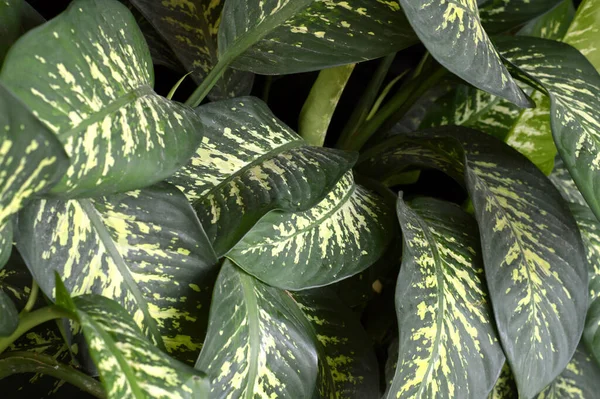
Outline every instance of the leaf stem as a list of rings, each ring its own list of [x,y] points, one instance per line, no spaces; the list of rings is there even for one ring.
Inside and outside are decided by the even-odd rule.
[[[23,314],[31,312],[36,303],[39,291],[39,287],[35,280],[33,280],[32,283],[31,290],[26,304],[22,311],[21,310],[20,316],[24,315]]]
[[[74,318],[70,312],[59,306],[51,305],[34,311],[22,314],[17,329],[10,336],[6,337],[0,338],[0,353],[4,352],[5,350],[26,332],[35,327],[48,321],[61,318]]]
[[[186,101],[185,104],[193,108],[198,107],[203,100],[208,94],[212,88],[216,85],[218,81],[222,76],[233,59],[234,58],[228,57],[230,58],[222,58],[210,72],[206,78],[203,81],[190,96]]]
[[[63,380],[96,397],[102,399],[106,399],[106,394],[100,382],[76,369],[61,363],[52,357],[44,354],[33,352],[13,352],[0,356],[0,379],[19,373],[39,373],[49,375],[58,379]]]

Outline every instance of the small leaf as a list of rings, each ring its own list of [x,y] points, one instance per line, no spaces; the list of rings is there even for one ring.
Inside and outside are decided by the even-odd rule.
[[[521,107],[531,107],[530,101],[512,78],[483,28],[479,19],[477,2],[473,0],[450,1],[400,0],[407,17],[419,37],[433,56],[446,68],[471,84],[490,93],[506,99]]]
[[[134,18],[124,5],[115,0],[75,0],[62,14],[20,39],[11,49],[0,74],[0,80],[35,113],[56,135],[71,159],[71,165],[60,183],[52,189],[52,193],[68,197],[105,195],[144,187],[162,180],[170,175],[189,159],[201,140],[201,125],[191,109],[157,96],[152,89],[153,79],[152,63],[148,48]]]
[[[208,396],[209,384],[204,375],[185,365],[170,358],[148,342],[128,312],[110,299],[96,295],[85,295],[71,299],[67,290],[57,277],[56,286],[56,300],[58,305],[73,313],[73,317],[79,324],[87,341],[90,354],[96,365],[109,399],[182,398],[203,398]]]
[[[395,226],[390,211],[381,198],[355,183],[352,172],[348,172],[322,201],[307,211],[296,213],[276,211],[270,212],[257,223],[227,255],[231,259],[244,270],[270,285],[280,288],[295,290],[330,284],[360,272],[370,266],[382,255],[395,232]]]
[[[6,337],[11,335],[17,328],[19,321],[19,315],[17,310],[14,304],[9,296],[0,289],[0,337]]]
[[[198,220],[183,194],[168,184],[164,183],[144,189],[100,198],[80,200],[37,200],[20,214],[16,233],[18,248],[31,272],[45,294],[53,298],[54,275],[57,271],[72,295],[98,294],[115,300],[129,312],[148,337],[160,347],[165,348],[175,356],[191,361],[195,359],[200,348],[206,323],[201,311],[209,302],[216,259]]]
[[[294,212],[307,210],[321,201],[352,166],[357,158],[354,154],[326,148],[310,147],[296,134],[275,117],[262,101],[249,97],[223,101],[202,106],[197,111],[206,128],[203,142],[189,163],[167,180],[182,190],[193,204],[218,256],[224,255],[240,240],[261,217],[275,209]]]
[[[388,398],[436,397],[445,398],[482,398],[490,392],[505,359],[494,328],[490,305],[484,282],[483,264],[479,250],[478,232],[475,220],[453,204],[431,199],[416,199],[408,205],[400,198],[397,206],[397,210],[404,237],[403,263],[400,272],[396,289],[396,308],[400,336],[398,363]]]

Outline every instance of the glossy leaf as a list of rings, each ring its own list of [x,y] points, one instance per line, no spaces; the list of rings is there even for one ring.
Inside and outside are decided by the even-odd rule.
[[[422,165],[437,168],[453,164],[462,169],[480,229],[487,283],[503,348],[515,375],[521,396],[529,398],[538,393],[559,374],[566,365],[575,349],[582,331],[588,295],[580,288],[587,285],[587,273],[584,249],[575,223],[566,204],[548,180],[538,169],[519,153],[491,137],[466,128],[448,127],[398,137],[373,148],[358,169],[377,175],[382,166],[390,170],[394,162],[400,169],[419,157]],[[413,146],[413,153],[405,157],[401,150],[404,139]],[[437,148],[443,148],[432,153]]]
[[[326,148],[310,147],[296,134],[275,117],[261,100],[249,97],[208,104],[199,108],[198,113],[206,128],[203,143],[189,163],[168,180],[180,188],[193,204],[218,256],[225,254],[243,237],[258,220],[271,210],[295,211],[305,211],[321,201],[353,164],[356,158],[354,154]]]
[[[491,33],[499,33],[521,25],[551,10],[561,2],[560,0],[480,0],[477,2],[479,6],[479,13],[481,21],[486,30]]]
[[[149,188],[100,198],[80,200],[38,200],[20,213],[17,232],[17,245],[31,272],[46,295],[53,297],[55,271],[59,274],[72,295],[98,294],[115,300],[129,312],[148,337],[155,343],[182,359],[193,360],[201,346],[203,329],[207,325],[200,310],[209,303],[212,269],[216,260],[200,224],[184,196],[172,186],[161,184]]]
[[[19,317],[18,312],[14,304],[8,295],[0,288],[0,337],[4,337],[9,336],[15,331],[18,325],[19,321]]]
[[[396,289],[396,308],[400,338],[398,362],[388,398],[436,397],[443,398],[482,398],[490,392],[505,360],[494,327],[490,304],[485,285],[476,222],[456,205],[432,199],[417,199],[408,204],[399,198],[397,210],[404,237],[403,262]]]
[[[170,358],[147,341],[129,313],[114,301],[98,295],[85,295],[71,299],[67,290],[57,278],[56,289],[56,303],[71,312],[78,323],[87,341],[90,354],[96,365],[109,399],[144,398],[190,398],[207,397],[209,384],[204,375],[185,365]]]
[[[219,33],[219,53],[221,61],[232,62],[234,68],[265,74],[286,74],[310,71],[377,58],[405,48],[418,42],[397,1],[352,0],[343,2],[303,0],[291,1],[267,0],[260,2],[239,0],[225,2]],[[335,45],[335,52],[330,50]]]
[[[155,183],[170,175],[188,160],[201,140],[201,126],[194,113],[188,108],[160,97],[152,91],[153,75],[151,59],[147,46],[134,18],[124,5],[115,0],[75,0],[62,14],[19,40],[10,51],[0,74],[0,80],[30,108],[34,110],[34,114],[54,132],[65,148],[72,163],[61,181],[51,192],[69,197],[102,195],[135,189]]]
[[[418,0],[420,1],[400,0],[401,5],[417,34],[429,51],[443,66],[469,83],[483,90],[508,100],[521,107],[531,107],[530,101],[512,78],[483,28],[479,18],[476,0],[444,1],[437,0],[433,1]]]
[[[354,183],[352,172],[348,172],[322,201],[307,211],[296,213],[276,211],[269,213],[258,222],[227,255],[231,259],[246,271],[270,285],[285,289],[302,289],[330,284],[360,272],[370,266],[383,254],[395,231],[395,225],[389,209],[380,197],[366,189]]]

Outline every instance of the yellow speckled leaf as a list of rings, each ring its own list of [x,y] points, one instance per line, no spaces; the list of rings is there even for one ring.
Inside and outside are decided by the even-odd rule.
[[[392,213],[380,197],[366,189],[354,183],[352,172],[348,172],[322,201],[307,211],[296,213],[276,211],[269,213],[258,222],[227,255],[231,259],[246,271],[270,285],[285,289],[303,289],[329,284],[358,273],[371,265],[382,255],[395,232],[396,225],[392,217]]]
[[[31,109],[38,118],[54,132],[70,157],[71,164],[62,180],[53,188],[52,193],[70,197],[103,195],[140,188],[158,182],[170,175],[188,160],[201,140],[201,125],[192,110],[158,96],[153,90],[153,70],[148,48],[134,18],[124,5],[115,0],[76,0],[59,16],[21,38],[11,49],[0,73],[0,81]]]
[[[70,292],[75,295],[88,294],[99,294],[115,300],[128,311],[147,336],[155,343],[181,359],[193,362],[200,348],[206,324],[207,305],[210,299],[210,288],[214,280],[212,266],[216,260],[200,224],[184,196],[175,188],[165,183],[148,188],[96,199],[74,200],[37,200],[20,213],[16,234],[19,250],[44,293],[50,297],[54,296],[54,273],[58,272]]]
[[[492,390],[488,396],[488,399],[517,399],[518,395],[516,385],[510,368],[508,364],[509,363],[505,363],[502,369],[501,373]]]
[[[600,46],[598,46],[598,37],[600,37],[600,0],[583,0],[578,8],[576,16],[567,33],[564,39],[566,43],[568,43],[579,50],[590,62],[596,69],[600,69]]]
[[[397,210],[404,237],[403,261],[396,288],[396,306],[399,330],[399,354],[394,379],[386,398],[482,398],[490,392],[503,364],[504,356],[493,325],[493,318],[483,275],[483,264],[480,253],[476,222],[456,205],[432,199],[417,199],[407,205],[400,197]]]

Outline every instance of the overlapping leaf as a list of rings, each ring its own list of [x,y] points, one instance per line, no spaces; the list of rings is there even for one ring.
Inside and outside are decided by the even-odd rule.
[[[508,364],[509,363],[505,363],[500,375],[497,380],[492,390],[487,398],[490,399],[513,399],[519,396],[518,395],[516,385],[510,368]]]
[[[30,108],[34,110],[34,114],[56,134],[71,159],[71,165],[60,183],[51,190],[66,197],[102,195],[139,188],[160,181],[171,174],[188,160],[201,140],[201,131],[199,121],[190,109],[156,95],[152,89],[153,73],[149,51],[135,20],[127,8],[115,0],[75,0],[64,13],[19,40],[10,51],[0,74],[0,80]]]
[[[486,30],[491,33],[497,33],[509,30],[511,28],[519,26],[547,12],[561,2],[560,0],[480,0],[477,1],[479,8],[479,13],[481,21]]]
[[[303,289],[332,283],[362,271],[375,262],[384,252],[395,231],[395,225],[389,209],[380,197],[355,183],[352,172],[348,172],[322,201],[307,211],[295,213],[277,211],[269,213],[258,222],[227,255],[246,271],[272,286],[287,289]]]
[[[600,47],[598,47],[598,37],[600,34],[600,2],[597,0],[583,0],[577,10],[577,13],[573,22],[569,28],[565,37],[565,41],[582,52],[585,56],[596,69],[600,69]]]
[[[197,111],[206,128],[203,142],[189,164],[168,179],[181,189],[192,203],[218,255],[223,255],[234,246],[258,220],[271,210],[304,211],[321,201],[353,164],[356,158],[354,154],[325,148],[311,147],[273,115],[264,103],[254,98],[239,98],[201,106]]]
[[[192,0],[180,2],[169,2],[150,0],[131,0],[140,11],[155,27],[167,41],[177,56],[188,71],[194,71],[191,76],[195,79],[197,83],[201,83],[218,62],[218,54],[217,39],[222,8],[225,0],[210,1],[202,0]],[[251,74],[233,70],[228,70],[211,91],[211,99],[222,99],[249,94],[254,79]]]
[[[5,337],[10,335],[16,330],[19,321],[18,312],[14,304],[8,295],[0,288],[0,337]]]
[[[567,202],[581,205],[587,207],[587,203],[579,191],[575,183],[572,179],[561,158],[557,155],[555,162],[553,171],[548,177]]]
[[[396,305],[399,329],[399,353],[395,376],[387,398],[437,397],[441,398],[482,398],[490,392],[503,364],[504,356],[495,332],[489,299],[485,286],[476,221],[455,205],[432,199],[420,199],[412,201],[410,207],[399,198],[397,211],[404,237],[403,263],[396,288]]]
[[[530,101],[517,85],[504,65],[481,24],[478,13],[477,1],[473,0],[444,1],[436,0],[421,0],[417,1],[399,0],[411,24],[419,37],[433,56],[445,67],[466,81],[483,90],[506,99],[522,107],[531,106]]]
[[[376,177],[381,167],[391,169],[390,163],[396,163],[399,168],[405,168],[411,159],[418,157],[418,151],[406,160],[398,149],[404,140],[416,145],[423,142],[420,162],[434,168],[438,167],[440,157],[446,157],[446,165],[453,162],[463,168],[467,187],[472,200],[480,231],[487,282],[503,347],[511,367],[515,373],[520,395],[528,398],[538,393],[559,374],[569,361],[581,336],[587,303],[587,294],[580,289],[588,284],[584,249],[575,223],[566,204],[545,176],[522,155],[489,136],[465,128],[449,128],[425,131],[389,140],[365,154],[366,161],[358,167]],[[430,161],[431,148],[448,146],[444,152],[438,151]],[[448,141],[449,137],[458,140],[453,144]],[[464,154],[456,148],[459,144],[463,148]]]
[[[37,200],[20,214],[17,235],[18,248],[39,285],[48,296],[53,297],[54,273],[58,272],[70,292],[74,295],[93,293],[114,299],[125,308],[152,341],[183,359],[192,360],[197,356],[206,322],[203,309],[209,302],[213,271],[212,266],[216,261],[200,224],[186,198],[175,188],[166,184],[160,184],[149,188],[95,199],[75,200]]]
[[[234,68],[265,74],[282,74],[302,72],[377,58],[413,45],[417,40],[398,3],[394,1],[351,0],[343,2],[302,0],[294,1],[267,0],[259,2],[239,0],[225,2],[219,33],[219,53],[221,61],[232,62]],[[335,52],[330,50],[335,45]]]
[[[105,297],[94,295],[86,295],[71,299],[65,287],[57,280],[56,289],[56,303],[73,314],[73,319],[77,321],[81,328],[88,344],[90,354],[96,365],[109,399],[125,399],[166,398],[181,399],[206,397],[209,390],[209,383],[203,374],[167,356],[147,341],[129,313],[115,302]]]

